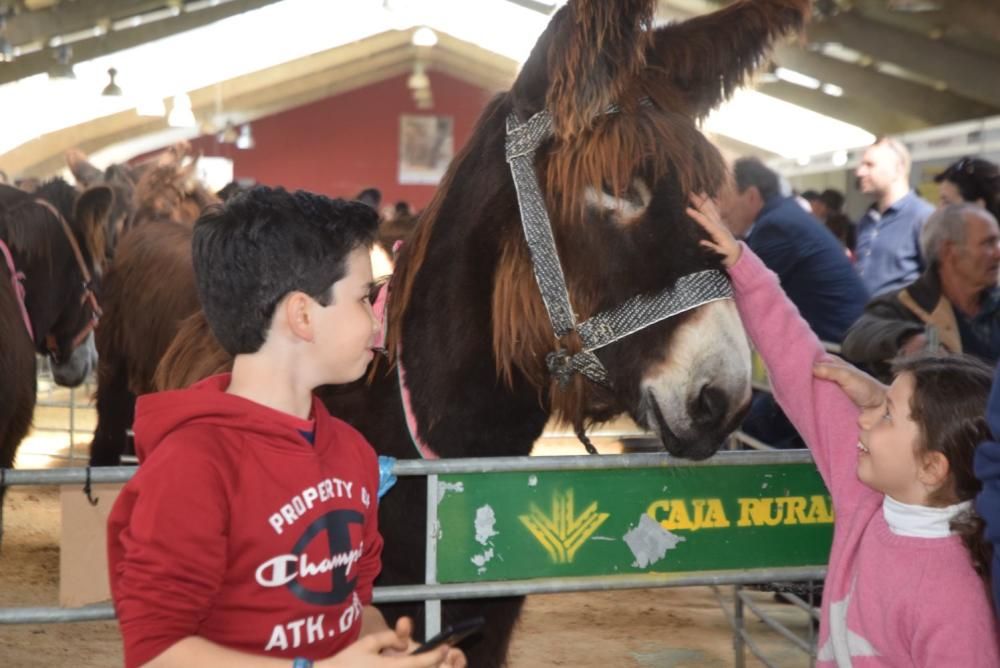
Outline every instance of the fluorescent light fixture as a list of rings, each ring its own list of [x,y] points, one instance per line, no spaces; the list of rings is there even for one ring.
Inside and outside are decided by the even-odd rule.
[[[834,84],[829,83],[825,83],[820,87],[821,92],[833,97],[842,97],[844,93],[844,89]]]
[[[817,79],[797,71],[782,67],[776,67],[773,74],[780,79],[789,83],[803,87],[815,90],[820,88],[821,82]]]
[[[831,157],[831,161],[833,165],[838,167],[842,167],[846,165],[848,161],[848,154],[846,150],[840,149],[835,151],[834,151]]]
[[[860,128],[758,92],[744,89],[736,92],[731,100],[709,116],[704,125],[705,131],[726,136],[788,158],[825,153],[847,146],[858,146],[870,144],[875,140],[874,135]]]
[[[800,166],[806,166],[810,164],[811,160],[811,156],[805,155],[807,156],[801,156],[796,159],[796,163]]]

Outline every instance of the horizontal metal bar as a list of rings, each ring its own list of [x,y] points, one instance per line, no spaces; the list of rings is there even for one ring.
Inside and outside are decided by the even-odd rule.
[[[112,603],[102,603],[83,607],[73,608],[41,607],[7,608],[0,608],[0,625],[25,624],[39,624],[58,623],[103,621],[116,619]]]
[[[779,451],[779,449],[751,436],[740,430],[738,430],[732,434],[732,438],[755,450],[762,451]]]
[[[748,607],[760,620],[773,630],[778,633],[791,642],[807,655],[812,656],[814,651],[809,642],[805,641],[785,626],[761,610],[759,606],[746,595],[743,591],[737,593],[744,605]]]
[[[375,588],[373,593],[374,603],[389,603],[415,601],[430,599],[453,600],[471,598],[483,598],[555,593],[672,587],[742,584],[754,584],[824,578],[826,568],[814,567],[741,571],[707,572],[678,575],[674,574],[640,574],[632,576],[602,576],[508,581],[484,583],[466,583],[427,585],[405,585]],[[0,608],[0,625],[99,621],[114,619],[114,612],[110,602],[78,608],[37,607],[33,608]]]
[[[600,591],[668,587],[756,584],[814,579],[822,579],[825,575],[825,567],[796,567],[792,568],[688,573],[684,574],[642,574],[517,580],[485,583],[464,583],[429,585],[402,585],[375,589],[375,602],[396,602],[438,598],[444,600],[569,592]]]
[[[820,619],[820,609],[812,605],[794,593],[779,591],[775,593],[780,596],[790,603],[807,613],[818,622]]]
[[[563,470],[582,470],[697,467],[735,465],[764,465],[810,463],[814,460],[807,450],[776,450],[765,452],[737,451],[721,451],[709,459],[697,462],[676,458],[666,454],[593,455],[546,457],[499,457],[431,460],[398,460],[393,467],[393,473],[398,476],[502,472],[539,472]],[[66,468],[62,469],[14,469],[0,470],[2,485],[36,485],[83,484],[86,479],[86,468]],[[128,481],[136,467],[94,467],[89,469],[91,483],[111,483]]]
[[[24,470],[12,469],[0,470],[0,484],[8,486],[23,485],[65,485],[82,484],[86,482],[87,467],[75,467],[55,469],[34,469]],[[91,483],[118,483],[128,481],[135,473],[137,467],[89,467]]]

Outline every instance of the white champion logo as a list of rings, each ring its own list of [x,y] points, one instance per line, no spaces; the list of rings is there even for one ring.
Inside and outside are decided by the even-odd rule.
[[[363,543],[356,549],[333,555],[316,563],[310,563],[306,554],[298,555],[288,554],[276,556],[260,565],[255,572],[256,581],[263,587],[278,587],[283,586],[300,577],[307,577],[329,572],[337,568],[346,567],[345,575],[349,574],[354,563],[360,561],[363,551]]]

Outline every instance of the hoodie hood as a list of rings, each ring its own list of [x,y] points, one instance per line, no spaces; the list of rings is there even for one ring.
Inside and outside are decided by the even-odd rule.
[[[167,435],[180,429],[195,425],[229,427],[244,433],[257,435],[270,447],[286,448],[299,453],[312,452],[312,447],[300,432],[318,430],[324,418],[329,419],[326,410],[314,396],[312,413],[317,423],[267,407],[244,398],[226,393],[230,380],[230,373],[207,378],[185,389],[143,395],[137,399],[135,420],[133,428],[136,452],[141,464]]]

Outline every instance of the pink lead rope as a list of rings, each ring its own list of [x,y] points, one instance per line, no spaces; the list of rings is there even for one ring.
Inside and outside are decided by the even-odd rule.
[[[397,350],[396,363],[401,401],[407,426],[412,442],[421,458],[426,459],[439,459],[438,455],[425,443],[419,438],[417,424],[412,408],[409,390],[405,382],[405,372],[402,365],[402,351],[400,345]],[[376,348],[384,349],[386,342],[386,324],[388,289],[390,281],[386,281],[380,288],[373,306],[374,316],[381,322],[382,326],[375,345]]]
[[[0,240],[0,250],[3,254],[8,268],[11,275],[11,282],[17,299],[24,325],[33,343],[34,343],[34,337],[32,325],[25,304],[25,289],[22,282],[25,278],[24,274],[18,271],[15,266],[11,252],[3,240]]]

